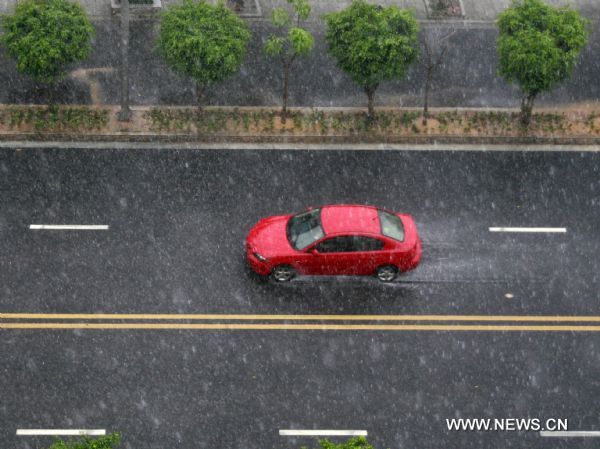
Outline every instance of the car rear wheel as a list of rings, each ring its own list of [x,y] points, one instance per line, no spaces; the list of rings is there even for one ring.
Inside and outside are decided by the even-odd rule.
[[[280,265],[272,269],[271,275],[274,280],[278,282],[287,282],[291,280],[295,275],[295,271],[292,267],[285,265]]]
[[[398,274],[398,270],[395,266],[391,265],[380,266],[376,271],[376,275],[378,279],[382,282],[390,282],[394,280]]]

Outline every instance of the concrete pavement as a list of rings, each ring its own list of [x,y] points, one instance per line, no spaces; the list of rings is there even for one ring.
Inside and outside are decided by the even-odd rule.
[[[469,20],[494,21],[500,12],[510,6],[511,0],[462,0],[465,18]],[[591,20],[600,20],[600,4],[595,0],[577,0],[573,1],[557,0],[544,0],[548,3],[557,6],[569,6],[573,7],[582,13],[586,17]]]
[[[382,0],[377,3],[384,5],[395,5],[401,8],[413,9],[420,20],[436,19],[478,21],[495,21],[499,13],[510,6],[511,0],[446,0],[448,4],[456,5],[457,13],[453,16],[440,16],[435,13],[437,0]],[[600,20],[600,6],[596,0],[577,0],[573,1],[563,0],[545,0],[550,4],[557,6],[572,6],[591,20]],[[352,0],[312,0],[311,5],[316,16],[332,11],[336,11],[342,9],[350,4]],[[285,6],[286,0],[245,0],[249,1],[258,1],[266,18],[274,7]]]
[[[448,48],[445,59],[432,83],[430,105],[444,107],[519,107],[520,94],[517,88],[508,84],[497,75],[497,58],[495,46],[497,31],[492,24],[443,21],[424,24],[424,32],[442,34],[455,30],[454,36],[447,40]],[[190,79],[174,75],[155,51],[155,21],[134,21],[131,27],[130,77],[131,100],[134,105],[193,105],[195,100],[193,83]],[[322,24],[314,23],[310,25],[315,35],[315,47],[310,56],[298,62],[290,77],[290,106],[318,107],[322,106],[363,107],[367,104],[364,92],[336,66],[335,61],[327,54]],[[90,103],[94,101],[107,104],[119,104],[119,83],[118,20],[95,22],[97,33],[92,54],[77,70],[77,74],[58,84],[55,97],[66,103]],[[278,68],[262,54],[262,42],[271,30],[265,21],[250,21],[253,33],[246,60],[239,73],[207,90],[206,105],[278,106],[281,98],[281,79]],[[589,44],[584,51],[571,79],[549,93],[540,96],[537,105],[575,105],[581,102],[592,102],[600,100],[600,85],[598,81],[600,45],[600,32],[593,28]],[[376,106],[421,106],[424,74],[422,67],[415,63],[404,80],[382,84],[376,95]],[[0,65],[0,76],[4,81],[0,86],[0,103],[36,103],[48,101],[48,97],[40,87],[16,71],[14,62],[3,57],[4,63]],[[81,77],[81,68],[89,72],[86,78]]]
[[[454,30],[454,35],[446,41],[449,50],[432,83],[430,105],[444,107],[519,107],[520,95],[517,88],[508,84],[497,75],[497,58],[495,46],[497,31],[491,19],[508,4],[504,1],[461,0],[466,20],[430,20],[423,23],[423,33],[443,35]],[[338,67],[326,51],[323,22],[316,20],[321,13],[344,6],[349,0],[337,1],[314,1],[313,6],[315,13],[309,27],[315,34],[315,47],[311,55],[299,62],[290,75],[290,106],[318,107],[322,106],[361,107],[365,105],[364,93]],[[119,25],[118,16],[112,16],[107,2],[90,4],[100,6],[103,12],[94,15],[97,34],[94,42],[92,55],[78,67],[74,67],[70,76],[58,84],[53,95],[59,102],[79,104],[119,104]],[[286,3],[282,0],[260,1],[262,18],[248,19],[253,32],[246,61],[238,74],[208,90],[205,101],[210,105],[278,106],[281,98],[281,79],[278,68],[262,54],[262,43],[271,30],[267,19],[273,7]],[[156,20],[148,18],[132,22],[130,54],[130,97],[134,105],[194,105],[194,85],[189,79],[176,76],[167,67],[155,50]],[[546,106],[569,105],[600,100],[599,65],[597,56],[600,52],[600,32],[593,26],[589,44],[583,53],[571,79],[538,99],[537,104]],[[47,91],[16,71],[14,62],[1,53],[0,76],[4,81],[0,87],[0,103],[45,103],[51,98]],[[421,106],[424,74],[418,62],[410,70],[405,80],[382,84],[376,95],[376,106]],[[592,0],[579,0],[573,3],[591,20],[600,16],[600,6]],[[421,19],[427,18],[425,5],[422,1],[404,0],[396,3],[404,7],[413,6]],[[96,7],[85,4],[87,9]],[[6,2],[3,8],[10,8]]]
[[[501,11],[510,5],[510,0],[382,0],[377,3],[384,5],[395,5],[399,7],[413,9],[420,20],[425,20],[438,17],[435,12],[437,3],[441,1],[456,8],[456,14],[451,19],[463,19],[471,21],[493,21]],[[255,18],[268,19],[273,8],[287,5],[286,0],[244,0],[244,8],[241,12]],[[551,4],[559,6],[570,5],[582,12],[585,16],[593,20],[598,20],[600,16],[600,6],[596,0],[546,0]],[[113,13],[110,0],[79,0],[87,12],[96,20],[109,19]],[[317,17],[327,12],[339,10],[350,4],[352,0],[311,0],[311,4],[315,16]],[[16,0],[0,0],[0,13],[12,12]],[[163,7],[176,3],[180,0],[161,0]]]

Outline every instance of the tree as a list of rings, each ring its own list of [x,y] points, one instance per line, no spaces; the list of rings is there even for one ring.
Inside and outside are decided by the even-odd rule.
[[[297,57],[306,56],[311,50],[314,44],[314,39],[311,33],[300,26],[301,21],[307,20],[311,10],[310,6],[307,0],[286,0],[292,5],[295,16],[295,21],[285,8],[275,8],[272,13],[272,22],[280,31],[280,35],[270,35],[264,45],[263,50],[267,56],[279,59],[282,66],[283,78],[282,111],[282,122],[286,123],[287,113],[289,72],[294,61]]]
[[[221,2],[214,6],[204,1],[184,0],[183,4],[171,6],[163,12],[160,22],[158,41],[158,47],[169,66],[176,72],[194,79],[196,86],[196,98],[199,109],[206,88],[225,79],[239,70],[244,57],[251,34],[246,24]]]
[[[423,38],[423,46],[425,51],[422,55],[420,62],[425,71],[425,80],[422,124],[425,126],[429,117],[429,94],[432,80],[435,72],[442,63],[447,50],[447,46],[445,42],[457,31],[452,30],[440,37],[440,31],[437,27],[431,29],[430,34],[424,33]]]
[[[586,28],[587,21],[580,16],[578,12],[565,7],[556,8],[546,4],[540,0],[513,0],[511,6],[500,14],[497,22],[500,34],[498,38],[499,72],[507,81],[518,84],[523,94],[521,104],[521,121],[524,126],[529,125],[534,102],[538,94],[549,90],[569,77],[581,51],[587,42],[588,32]]]
[[[131,110],[129,106],[129,57],[128,59],[129,47],[130,17],[130,9],[129,0],[121,0],[120,22],[121,40],[120,46],[121,52],[121,59],[120,76],[121,82],[120,101],[121,107],[117,118],[121,121],[129,121],[131,118]]]
[[[54,442],[48,449],[112,449],[120,443],[121,437],[120,433],[113,433],[111,434],[94,439],[85,436],[80,439],[78,439],[66,442],[59,439]]]
[[[2,16],[2,24],[5,32],[0,39],[5,46],[10,56],[15,59],[18,71],[27,75],[39,82],[46,84],[51,84],[66,76],[66,69],[70,64],[81,61],[88,57],[91,51],[91,40],[94,35],[94,30],[83,9],[79,4],[64,0],[25,0],[17,2],[14,14]]]
[[[334,443],[326,439],[324,440],[320,440],[319,443],[320,449],[374,449],[372,445],[368,443],[365,437],[361,436],[352,438],[343,443],[339,444]]]
[[[325,19],[327,23],[326,40],[329,52],[335,57],[339,66],[358,84],[363,88],[368,98],[368,114],[371,119],[374,114],[374,94],[381,81],[403,78],[408,68],[415,60],[418,54],[417,41],[418,25],[413,12],[392,6],[386,8],[376,5],[367,4],[364,0],[354,0],[351,5],[342,11],[325,15]]]

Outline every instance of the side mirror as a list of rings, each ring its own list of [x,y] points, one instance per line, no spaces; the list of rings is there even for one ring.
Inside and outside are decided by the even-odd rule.
[[[317,255],[319,254],[316,248],[313,248],[308,252],[313,255]]]

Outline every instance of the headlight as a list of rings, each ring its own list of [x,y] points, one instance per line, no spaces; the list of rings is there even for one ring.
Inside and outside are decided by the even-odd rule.
[[[266,259],[265,257],[261,255],[256,252],[253,252],[253,255],[259,260],[263,262],[265,262],[267,261],[267,257]]]

